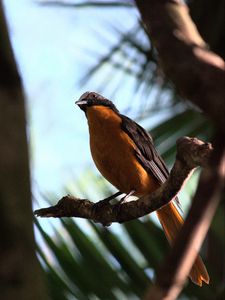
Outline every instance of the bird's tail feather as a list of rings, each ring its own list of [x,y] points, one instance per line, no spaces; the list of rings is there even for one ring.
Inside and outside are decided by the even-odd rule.
[[[170,202],[169,204],[163,207],[157,211],[157,215],[162,226],[164,230],[166,236],[170,244],[172,244],[179,232],[184,222],[182,217],[174,204],[175,203]],[[205,266],[200,256],[198,255],[192,268],[189,275],[190,279],[196,284],[200,286],[202,286],[202,281],[203,281],[208,284],[209,282],[209,276]]]

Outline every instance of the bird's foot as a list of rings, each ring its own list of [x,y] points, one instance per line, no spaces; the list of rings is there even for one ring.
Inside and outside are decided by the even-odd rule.
[[[118,196],[124,193],[120,192],[119,190],[118,192],[102,200],[101,200],[95,204],[102,202],[109,202],[113,199],[114,199]]]
[[[93,209],[95,212],[95,213],[100,210],[102,209],[100,208],[110,205],[110,201],[118,196],[122,194],[123,193],[119,191],[119,192],[116,193],[104,199],[99,201],[93,205]]]
[[[135,193],[135,190],[131,190],[130,192],[120,199],[119,204],[121,204],[125,202],[126,202],[127,199]]]

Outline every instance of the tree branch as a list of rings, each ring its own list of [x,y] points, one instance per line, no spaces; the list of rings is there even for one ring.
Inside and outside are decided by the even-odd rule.
[[[195,259],[197,252],[200,248],[222,195],[224,187],[225,175],[225,103],[224,99],[225,63],[220,57],[208,49],[208,45],[203,41],[189,15],[187,7],[183,1],[175,0],[152,0],[146,1],[140,0],[136,0],[137,4],[150,37],[158,51],[162,66],[165,72],[175,85],[178,91],[181,95],[200,107],[213,121],[215,126],[216,132],[214,139],[214,151],[209,163],[209,167],[204,170],[201,175],[199,185],[189,214],[169,256],[158,275],[156,283],[147,293],[145,299],[158,300],[162,299],[171,300],[176,299],[182,288],[185,280]]]
[[[151,194],[141,198],[137,201],[132,201],[120,204],[120,203],[115,204],[105,203],[102,205],[98,205],[86,199],[80,199],[70,196],[65,196],[54,206],[37,210],[33,213],[37,216],[44,217],[77,217],[91,219],[104,225],[108,225],[113,222],[117,222],[121,223],[144,216],[158,209],[172,200],[177,194],[193,169],[199,166],[206,167],[213,148],[210,143],[205,143],[195,138],[182,137],[177,142],[177,155],[175,163],[168,179],[161,187]]]
[[[84,8],[95,7],[100,8],[98,7],[107,8],[116,8],[121,7],[130,8],[134,8],[135,6],[133,2],[134,1],[120,1],[122,2],[116,1],[89,1],[77,3],[65,2],[60,0],[50,1],[44,0],[39,0],[38,3],[39,4],[45,6],[71,7],[76,8]]]
[[[181,0],[152,0],[148,1],[140,0],[136,0],[137,4],[151,40],[157,49],[162,66],[165,72],[175,85],[178,92],[184,97],[196,104],[213,119],[213,120],[223,133],[225,129],[225,103],[224,98],[225,64],[222,58],[210,51],[208,45],[203,41],[189,15],[187,6]]]
[[[204,169],[200,178],[200,180],[193,202],[192,206],[179,235],[174,244],[171,252],[162,267],[159,271],[156,280],[156,284],[149,289],[146,294],[143,300],[173,300],[177,298],[181,290],[193,264],[197,254],[200,250],[201,246],[212,220],[221,197],[221,192],[224,188],[225,174],[225,153],[223,141],[219,144],[216,145],[209,162],[210,166]]]

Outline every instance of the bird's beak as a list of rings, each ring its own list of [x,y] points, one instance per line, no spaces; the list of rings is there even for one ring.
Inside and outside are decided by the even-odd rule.
[[[80,98],[74,103],[77,105],[82,109],[82,107],[84,108],[87,104],[88,102],[87,97],[89,93],[90,92],[86,92],[84,93],[80,96]]]
[[[81,110],[85,111],[87,106],[88,100],[86,99],[87,93],[85,93],[75,102],[76,106],[77,104]]]
[[[87,105],[87,100],[84,99],[80,100],[80,99],[74,103],[80,107],[84,105]]]
[[[87,92],[83,93],[80,97],[75,103],[75,104],[79,106],[79,108],[85,112],[86,112],[86,109],[88,105],[88,96],[90,93],[91,92]]]

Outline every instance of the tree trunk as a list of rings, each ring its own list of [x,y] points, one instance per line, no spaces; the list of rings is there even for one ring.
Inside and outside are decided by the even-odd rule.
[[[47,299],[47,294],[44,287],[41,270],[35,252],[35,245],[32,220],[31,199],[28,152],[26,132],[26,124],[24,102],[24,97],[20,78],[18,74],[14,58],[9,39],[4,15],[2,2],[0,0],[0,34],[1,38],[0,61],[0,135],[1,139],[0,146],[0,289],[1,299],[8,300],[16,299],[27,300],[43,300]]]

